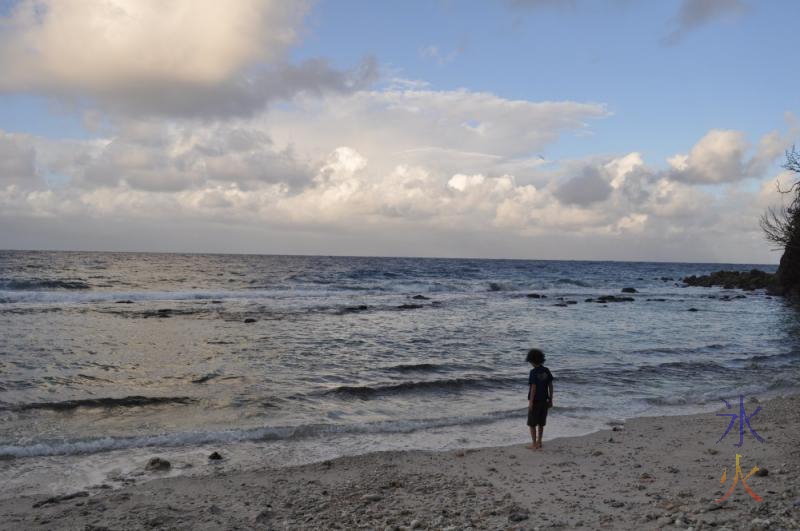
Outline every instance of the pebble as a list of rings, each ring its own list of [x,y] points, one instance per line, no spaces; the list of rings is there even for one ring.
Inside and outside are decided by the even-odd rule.
[[[670,525],[673,521],[671,517],[669,516],[661,516],[656,522],[657,525],[661,527],[664,526]]]
[[[522,511],[518,512],[513,512],[508,516],[509,521],[514,522],[518,522],[526,520],[530,517],[529,516],[526,512],[520,512]]]
[[[361,501],[374,502],[380,501],[384,498],[381,495],[372,493],[373,494],[366,494],[361,497]]]

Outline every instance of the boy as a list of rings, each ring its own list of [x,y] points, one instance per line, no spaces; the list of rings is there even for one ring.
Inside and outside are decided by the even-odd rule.
[[[552,407],[553,395],[553,377],[549,369],[543,365],[545,361],[545,354],[540,350],[535,348],[528,351],[526,361],[532,364],[534,368],[529,372],[528,412],[527,425],[529,426],[533,444],[527,447],[534,450],[542,448],[543,431],[546,421],[548,408]],[[538,428],[538,439],[537,436],[537,426]]]

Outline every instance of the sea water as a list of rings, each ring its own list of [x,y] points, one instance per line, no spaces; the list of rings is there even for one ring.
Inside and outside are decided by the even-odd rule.
[[[505,260],[0,251],[0,470],[6,479],[0,493],[70,490],[100,484],[117,486],[141,476],[142,465],[153,455],[167,456],[174,463],[173,473],[204,473],[211,449],[225,454],[224,467],[283,466],[381,450],[446,449],[519,443],[526,440],[527,348],[542,348],[555,378],[555,406],[549,416],[546,437],[585,434],[632,417],[709,411],[743,395],[762,398],[796,390],[800,379],[800,320],[796,309],[766,293],[684,286],[682,277],[721,269],[774,271],[774,266],[710,264]],[[630,297],[633,301],[597,303],[602,295]]]

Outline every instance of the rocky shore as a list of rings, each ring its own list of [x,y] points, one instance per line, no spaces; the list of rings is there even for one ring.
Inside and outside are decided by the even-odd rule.
[[[725,289],[740,289],[748,291],[759,289],[764,289],[772,292],[777,290],[776,275],[756,269],[754,269],[748,272],[732,271],[719,271],[706,275],[685,277],[683,281],[686,285],[705,287],[719,286]]]
[[[61,497],[22,497],[0,500],[0,529],[365,529],[388,530],[433,529],[799,529],[800,523],[800,399],[796,396],[746,404],[748,416],[760,405],[763,409],[750,419],[751,425],[765,441],[762,445],[745,429],[744,445],[738,449],[738,425],[718,444],[729,420],[711,413],[688,416],[641,418],[587,436],[546,441],[544,451],[531,451],[522,445],[451,452],[398,452],[378,453],[289,468],[268,468],[243,472],[222,471],[208,476],[159,478],[159,467],[150,466],[151,481],[115,490],[103,486]],[[736,454],[740,454],[743,476],[756,466],[760,469],[746,483],[763,501],[757,502],[745,491],[741,479],[725,502],[717,503],[734,482]],[[724,469],[728,478],[721,484]]]

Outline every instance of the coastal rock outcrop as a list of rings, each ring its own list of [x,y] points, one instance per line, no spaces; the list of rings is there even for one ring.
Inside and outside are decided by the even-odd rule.
[[[705,287],[720,286],[726,289],[741,289],[749,291],[760,289],[764,289],[773,292],[778,288],[775,275],[756,269],[754,269],[748,272],[734,271],[727,271],[723,270],[700,276],[692,275],[684,278],[683,281],[687,286],[696,286]]]

